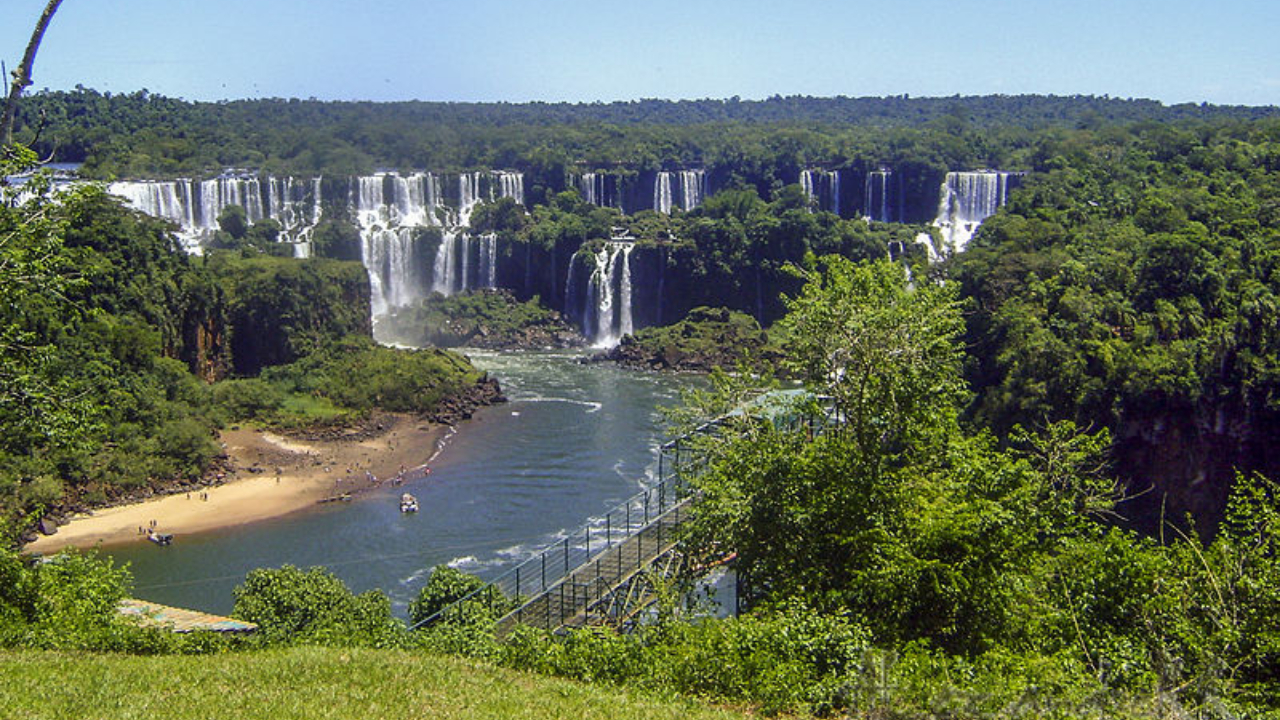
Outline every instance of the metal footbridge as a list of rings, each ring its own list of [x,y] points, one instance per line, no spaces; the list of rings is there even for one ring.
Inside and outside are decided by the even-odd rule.
[[[411,630],[440,620],[461,619],[475,606],[486,606],[493,612],[512,607],[496,621],[496,635],[504,636],[520,623],[554,632],[589,625],[608,625],[626,630],[659,597],[659,591],[687,569],[679,545],[681,525],[688,519],[696,494],[688,481],[702,470],[706,459],[694,437],[717,434],[731,419],[742,416],[749,408],[741,408],[659,448],[658,482],[535,554],[482,587],[415,624]],[[833,420],[828,412],[802,415],[789,411],[782,423],[820,429]],[[803,391],[768,393],[752,404],[794,408]],[[778,414],[766,409],[763,414],[779,423]]]
[[[683,562],[676,548],[681,524],[687,518],[692,497],[678,440],[663,446],[659,456],[659,481],[550,545],[482,587],[418,623],[415,627],[460,616],[477,603],[495,609],[517,605],[497,621],[496,632],[500,637],[520,623],[553,631],[592,624],[626,625],[657,598],[656,588],[679,573]]]

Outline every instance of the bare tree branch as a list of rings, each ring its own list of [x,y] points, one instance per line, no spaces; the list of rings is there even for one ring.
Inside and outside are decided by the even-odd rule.
[[[27,47],[21,63],[13,73],[13,78],[4,107],[3,115],[0,119],[0,146],[10,145],[12,141],[12,131],[16,116],[16,111],[19,99],[24,89],[32,84],[31,77],[35,56],[45,31],[62,0],[49,0],[37,24]]]

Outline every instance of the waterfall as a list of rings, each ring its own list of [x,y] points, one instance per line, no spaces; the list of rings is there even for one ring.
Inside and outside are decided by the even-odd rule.
[[[622,246],[622,250],[619,289],[618,338],[634,333],[634,327],[632,311],[632,304],[633,298],[630,262],[630,255],[634,247],[634,243],[627,243]]]
[[[655,178],[653,208],[656,211],[663,214],[670,214],[672,206],[672,195],[671,172],[661,171],[656,174]]]
[[[577,178],[577,186],[584,201],[590,204],[603,207],[611,206],[608,200],[606,186],[606,176],[602,174],[588,171]]]
[[[677,203],[682,210],[688,211],[700,206],[706,195],[705,170],[683,170],[676,172],[660,171],[655,174],[653,201],[653,210],[668,215]],[[677,184],[673,185],[673,178]]]
[[[456,251],[460,233],[449,231],[445,231],[442,236],[434,261],[432,279],[432,291],[447,295],[452,294],[458,290],[455,283]]]
[[[705,174],[703,170],[686,170],[680,171],[680,188],[681,192],[680,201],[683,210],[689,211],[701,205],[705,194]]]
[[[503,170],[459,174],[457,208],[447,205],[441,176],[430,172],[401,173],[385,172],[350,178],[346,200],[361,237],[361,257],[369,273],[375,315],[414,302],[432,289],[446,294],[496,285],[499,261],[496,235],[473,238],[464,230],[477,203],[507,197],[524,206],[525,200],[523,173]],[[231,205],[242,206],[250,223],[272,218],[282,225],[281,240],[294,244],[294,254],[303,257],[310,255],[309,241],[322,218],[321,177],[308,179],[228,175],[211,179],[156,182],[120,182],[110,185],[110,191],[125,198],[134,209],[178,224],[180,241],[188,252],[197,253],[218,228],[217,218]],[[420,247],[420,228],[441,227],[443,236],[433,264],[427,260],[430,251]]]
[[[582,307],[582,332],[596,347],[608,347],[616,345],[621,336],[635,332],[632,307],[633,297],[630,256],[635,246],[633,242],[610,241],[604,244],[594,255],[594,264],[585,289],[585,300]],[[576,289],[575,275],[571,266],[566,285],[566,311],[572,311]]]
[[[805,196],[811,200],[818,210],[827,211],[840,215],[840,176],[838,170],[807,169],[800,172],[800,184]]]
[[[199,253],[203,245],[218,229],[218,217],[229,205],[239,205],[245,209],[247,220],[252,223],[267,219],[278,221],[282,227],[281,240],[298,246],[308,242],[321,217],[320,178],[313,178],[310,184],[303,184],[291,178],[236,176],[224,176],[200,181],[186,179],[170,181],[136,181],[116,182],[109,185],[109,192],[124,198],[131,207],[146,214],[168,220],[178,226],[177,236],[184,249],[191,253]]]
[[[613,176],[606,173],[592,172],[586,172],[572,178],[572,185],[577,189],[584,202],[600,207],[607,207],[622,210],[620,178]],[[654,209],[658,207],[656,195]]]
[[[444,231],[432,266],[430,290],[447,295],[479,288],[497,288],[497,266],[498,262],[497,235],[490,233],[476,237],[467,232],[459,230]]]
[[[362,234],[362,262],[369,271],[371,290],[372,311],[375,316],[386,313],[390,308],[404,306],[423,296],[423,289],[414,267],[416,255],[413,228],[398,228],[392,229],[376,228]]]
[[[840,174],[839,170],[832,170],[830,174],[831,200],[829,208],[832,213],[839,217],[841,215],[840,196]]]
[[[459,252],[458,253],[461,263],[460,281],[457,290],[464,291],[472,287],[472,281],[471,272],[472,268],[471,261],[471,237],[468,233],[462,232],[457,235],[457,239]]]
[[[352,195],[352,204],[366,244],[400,243],[404,252],[383,248],[369,254],[367,259],[404,256],[406,264],[366,262],[376,294],[380,292],[385,303],[374,314],[396,306],[414,302],[428,291],[451,294],[477,288],[496,286],[498,257],[496,234],[474,237],[465,229],[477,204],[500,196],[524,204],[523,174],[515,171],[476,172],[459,174],[457,208],[450,208],[445,203],[441,177],[432,173],[416,173],[405,176],[395,173],[385,173],[356,179]],[[415,247],[416,229],[429,226],[442,228],[439,245],[430,267],[425,264],[425,253]],[[380,230],[395,228],[397,235],[387,235]]]
[[[495,171],[499,181],[500,198],[511,198],[521,205],[525,205],[523,178],[523,174],[518,172],[510,171]]]
[[[464,173],[459,176],[459,205],[458,212],[459,224],[465,226],[470,225],[470,217],[476,205],[485,198],[481,197],[480,183],[481,173],[477,172]]]
[[[497,250],[497,234],[490,233],[480,237],[480,267],[483,278],[483,287],[490,288],[496,288]]]
[[[892,189],[894,185],[894,178],[891,170],[881,169],[867,173],[864,186],[864,214],[868,220],[879,222],[895,222],[900,221],[900,204],[894,204],[892,200]]]
[[[436,213],[440,198],[438,178],[430,173],[415,173],[405,176],[394,172],[354,178],[350,193],[352,211],[360,230],[363,261],[370,276],[374,315],[380,315],[392,308],[410,304],[424,296],[428,289],[427,276],[417,238],[421,227],[440,224]],[[438,273],[432,273],[429,289],[439,289]],[[449,238],[446,234],[436,259],[438,265]]]
[[[565,317],[571,322],[577,318],[581,324],[585,329],[585,319],[577,304],[577,284],[575,271],[577,254],[569,259],[565,283],[564,310]]]
[[[938,212],[933,224],[942,231],[942,253],[951,254],[962,251],[973,236],[983,220],[992,215],[1005,203],[1011,185],[1015,185],[1021,174],[997,171],[977,171],[973,172],[948,172],[940,189]]]

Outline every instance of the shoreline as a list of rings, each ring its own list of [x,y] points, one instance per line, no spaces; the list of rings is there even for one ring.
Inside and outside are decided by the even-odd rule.
[[[23,552],[52,554],[66,548],[114,547],[147,541],[146,530],[173,534],[178,542],[185,536],[274,519],[311,508],[330,498],[355,494],[384,485],[399,473],[426,465],[434,458],[451,427],[407,415],[389,415],[388,427],[374,436],[310,440],[287,438],[273,432],[245,426],[219,433],[231,469],[223,483],[185,493],[178,493],[77,514],[52,535],[42,535],[24,546]]]

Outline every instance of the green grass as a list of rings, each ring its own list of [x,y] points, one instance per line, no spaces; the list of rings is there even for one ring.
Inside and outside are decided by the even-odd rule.
[[[400,718],[607,718],[611,720],[650,718],[744,718],[740,713],[681,700],[659,699],[618,689],[532,675],[459,659],[398,651],[295,649],[207,656],[162,656],[156,657],[0,651],[0,718],[30,720],[134,720],[200,720],[219,718],[287,720],[293,718],[377,718],[381,720]]]
[[[340,408],[327,398],[304,393],[289,393],[285,397],[275,424],[291,427],[304,427],[317,424],[334,424],[352,419],[354,412]]]

